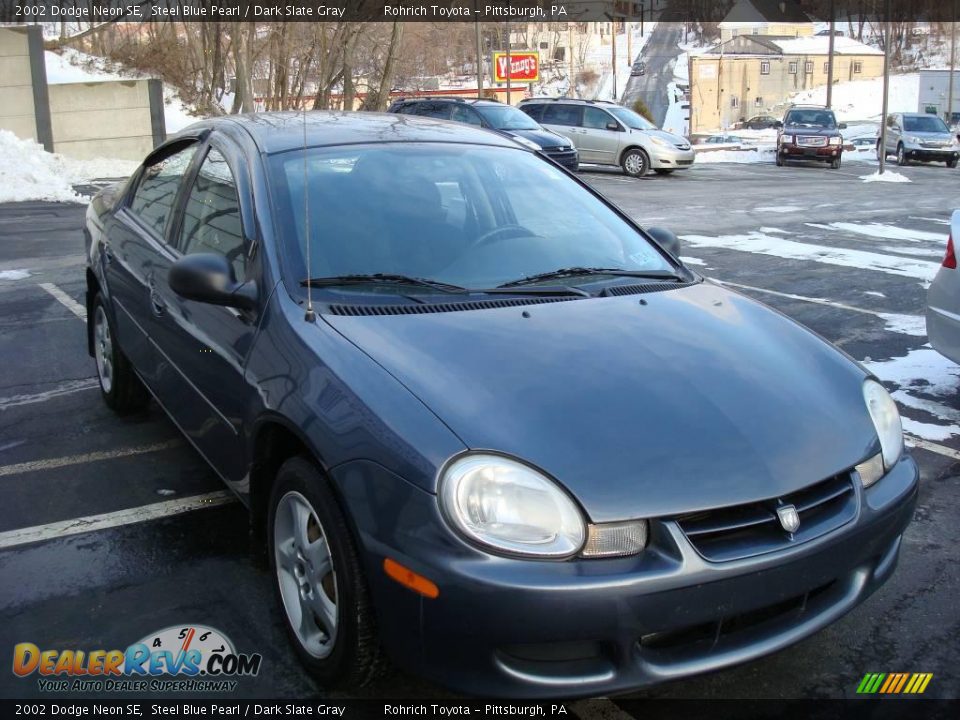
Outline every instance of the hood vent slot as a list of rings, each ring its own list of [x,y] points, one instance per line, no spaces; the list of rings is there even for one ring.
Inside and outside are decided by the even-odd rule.
[[[601,295],[604,296],[619,296],[654,293],[672,290],[691,286],[698,283],[692,282],[663,282],[661,283],[651,283],[619,285],[612,286],[605,288]]]
[[[327,307],[330,314],[344,316],[374,316],[411,315],[456,312],[535,305],[586,299],[582,297],[532,297],[489,299],[471,301],[400,305],[360,304],[332,304]]]

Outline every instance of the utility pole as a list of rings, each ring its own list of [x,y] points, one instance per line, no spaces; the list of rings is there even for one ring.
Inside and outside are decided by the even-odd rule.
[[[632,32],[631,27],[632,23],[628,22],[625,22],[626,29],[627,51],[627,60],[628,64],[632,64],[633,60],[632,47]]]
[[[834,0],[830,0],[830,9],[829,7],[830,16],[828,56],[827,81],[826,102],[826,108],[832,108],[832,93],[834,62],[835,32]]]
[[[951,0],[951,48],[947,108],[947,123],[948,127],[953,127],[953,109],[954,87],[954,79],[956,56],[956,10],[957,0]]]
[[[612,59],[612,78],[613,100],[617,101],[617,68],[616,45],[616,19],[614,17],[611,23],[612,30],[611,37]]]
[[[884,5],[884,12],[886,21],[886,29],[884,41],[883,89],[879,162],[879,174],[882,175],[885,171],[887,126],[886,122],[888,111],[889,71],[889,62],[892,27],[890,20],[890,0],[885,0]]]
[[[574,97],[576,93],[575,86],[576,81],[575,66],[575,55],[573,41],[573,23],[568,22],[568,46],[567,50],[569,54],[569,64],[570,68],[569,73],[569,79],[567,97]]]
[[[477,95],[478,99],[482,99],[483,95],[483,60],[480,22],[478,20],[475,24],[475,42],[476,62],[477,84]]]
[[[511,44],[510,23],[505,21],[506,31],[506,68],[507,72],[506,81],[506,99],[508,105],[512,105],[511,98],[511,79],[512,71],[511,48]]]

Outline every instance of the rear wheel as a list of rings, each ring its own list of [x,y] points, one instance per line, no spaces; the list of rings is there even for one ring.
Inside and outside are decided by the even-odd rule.
[[[116,336],[111,324],[101,295],[97,293],[93,305],[93,344],[101,395],[106,405],[118,414],[124,415],[143,409],[149,401],[149,394],[134,371],[129,361],[119,348],[115,340]]]
[[[368,589],[360,558],[343,513],[326,479],[315,464],[307,457],[295,457],[286,461],[279,470],[271,493],[268,534],[271,566],[275,580],[274,585],[285,616],[288,634],[301,661],[316,678],[326,685],[353,689],[366,684],[384,671],[385,662],[381,653]]]
[[[958,160],[957,159],[953,159],[946,161],[947,168],[956,168],[958,164]]]
[[[903,144],[899,144],[897,148],[897,164],[900,166],[906,166],[908,163]]]
[[[650,165],[648,156],[642,149],[634,148],[627,151],[622,158],[621,163],[624,173],[632,177],[642,177],[647,174]]]

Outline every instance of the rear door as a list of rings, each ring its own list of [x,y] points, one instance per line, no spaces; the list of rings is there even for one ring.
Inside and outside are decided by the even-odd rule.
[[[162,147],[147,158],[129,197],[114,215],[106,231],[104,252],[106,281],[114,317],[115,329],[120,347],[151,390],[157,392],[158,355],[151,341],[155,296],[152,289],[155,285],[157,269],[164,265],[164,259],[170,252],[167,236],[177,199],[200,144],[197,139],[187,139]]]
[[[892,114],[888,116],[886,134],[886,149],[889,154],[895,152],[900,141],[902,132],[902,116],[898,114]]]
[[[622,135],[620,124],[610,114],[599,108],[588,106],[583,109],[582,133],[580,137],[581,161],[603,164],[616,164],[619,153],[620,139]],[[610,130],[612,126],[616,126],[617,130]]]
[[[178,296],[169,286],[167,278],[170,267],[177,258],[192,253],[212,253],[226,256],[236,281],[261,284],[260,268],[255,251],[257,234],[247,163],[239,149],[228,139],[214,133],[199,153],[197,165],[185,188],[172,233],[175,249],[158,270],[157,294],[162,310],[156,317],[156,341],[161,353],[160,377],[165,408],[196,447],[230,484],[242,482],[246,473],[240,428],[252,391],[245,381],[245,361],[254,339],[259,314],[193,301]]]
[[[579,151],[581,145],[582,130],[580,127],[582,115],[582,106],[563,103],[551,103],[544,106],[542,117],[540,124],[546,128],[570,140]],[[581,162],[590,162],[581,153],[580,158]]]

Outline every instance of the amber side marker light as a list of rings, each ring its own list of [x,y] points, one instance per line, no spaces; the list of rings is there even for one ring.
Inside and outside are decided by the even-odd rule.
[[[384,571],[391,578],[408,588],[426,597],[433,599],[439,597],[439,589],[433,582],[405,567],[390,558],[385,558],[383,564]]]

